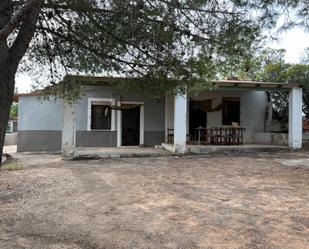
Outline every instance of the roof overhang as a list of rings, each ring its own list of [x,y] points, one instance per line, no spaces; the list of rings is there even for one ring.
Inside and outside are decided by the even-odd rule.
[[[292,88],[300,88],[303,86],[298,83],[289,83],[267,82],[256,81],[234,80],[213,80],[211,82],[214,89],[218,88],[224,90],[256,90],[265,91],[269,90],[278,91],[288,91]],[[82,85],[110,86],[114,85],[119,82],[126,83],[134,82],[138,81],[143,82],[142,80],[137,78],[119,77],[106,77],[84,76],[69,75],[64,78],[67,79],[72,79],[78,81]],[[29,93],[14,95],[13,100],[14,102],[18,102],[18,97],[31,96],[39,96],[42,94],[42,90],[38,90],[33,92]],[[175,82],[175,80],[172,81]]]
[[[212,81],[214,87],[229,89],[235,89],[256,90],[273,90],[277,91],[284,90],[286,91],[292,88],[301,88],[302,86],[301,84],[297,83],[287,83],[269,82],[253,81],[233,80],[214,80],[216,81]]]

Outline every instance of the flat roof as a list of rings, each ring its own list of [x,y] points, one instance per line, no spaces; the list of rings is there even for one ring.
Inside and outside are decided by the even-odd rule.
[[[238,87],[243,88],[241,87],[252,88],[269,88],[270,90],[276,88],[280,89],[283,88],[289,89],[292,88],[300,88],[303,86],[299,83],[289,83],[269,82],[257,81],[237,80],[214,80],[212,82],[214,86],[225,87],[223,86],[232,87]]]
[[[228,80],[215,80],[211,81],[213,87],[217,87],[220,89],[245,89],[252,90],[256,89],[265,90],[278,90],[296,88],[300,88],[303,86],[298,83],[291,83],[269,82],[258,81],[240,80],[232,80],[226,79]],[[142,80],[144,79],[125,77],[102,77],[88,76],[68,75],[63,79],[74,79],[80,81],[81,85],[112,85],[119,82],[127,82],[127,83],[138,80]],[[42,90],[37,90],[30,93],[22,93],[14,96],[14,101],[18,101],[18,97],[29,96],[39,96],[42,94]],[[176,80],[170,80],[174,82]]]

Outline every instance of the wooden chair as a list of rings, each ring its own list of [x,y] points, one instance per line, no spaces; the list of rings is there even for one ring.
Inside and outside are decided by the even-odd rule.
[[[168,142],[167,140],[168,143],[173,143],[174,141],[174,129],[168,128],[168,133],[167,138]]]

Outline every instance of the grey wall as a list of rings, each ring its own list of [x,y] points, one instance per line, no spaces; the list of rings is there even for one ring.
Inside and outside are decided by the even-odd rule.
[[[18,129],[17,150],[18,152],[29,151],[60,151],[61,149],[62,126],[63,106],[63,101],[58,99],[58,100],[53,99],[49,101],[40,101],[37,97],[33,96],[25,96],[19,98],[19,116]]]
[[[160,131],[164,132],[164,113],[165,109],[164,104],[165,100],[162,98],[157,100],[153,99],[150,99],[132,94],[128,94],[131,96],[127,96],[123,94],[118,92],[117,89],[110,87],[89,86],[85,88],[85,92],[82,98],[78,102],[76,113],[76,123],[77,130],[82,131],[86,131],[87,129],[88,98],[120,98],[121,101],[129,101],[144,102],[145,124],[145,131]]]
[[[56,152],[61,151],[61,142],[62,132],[60,131],[44,130],[38,131],[40,130],[34,131],[29,130],[27,131],[21,131],[21,129],[18,133],[18,137],[17,150],[18,152],[31,151],[37,151]]]
[[[144,122],[145,134],[144,133],[145,146],[152,146],[160,143],[164,141],[164,99],[149,99],[131,94],[127,96],[118,92],[117,89],[110,87],[86,86],[83,96],[79,100],[76,107],[76,147],[112,147],[117,146],[117,131],[87,131],[88,107],[88,98],[115,98],[124,101],[133,101],[144,102],[144,112],[145,118]],[[36,96],[25,96],[19,98],[19,120],[18,151],[61,151],[62,126],[63,118],[63,100],[40,101]]]
[[[86,144],[90,146],[117,146],[117,137],[112,130],[109,135],[107,130],[100,133],[99,131],[87,131],[88,107],[88,98],[115,98],[121,101],[144,102],[144,127],[145,131],[144,136],[144,146],[152,146],[160,144],[164,141],[165,111],[165,102],[164,98],[158,99],[151,99],[133,94],[122,94],[117,89],[110,87],[86,86],[83,97],[78,102],[76,113],[76,124],[77,130],[80,134],[77,139],[78,146],[86,146]],[[94,137],[96,133],[99,137]],[[83,143],[82,140],[88,141]],[[116,124],[118,121],[116,116],[116,118]],[[94,141],[90,143],[91,140]]]
[[[116,147],[117,145],[117,132],[115,131],[77,131],[76,134],[76,147]]]

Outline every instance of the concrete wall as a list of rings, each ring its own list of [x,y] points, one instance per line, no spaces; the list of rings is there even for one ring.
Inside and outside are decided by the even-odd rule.
[[[119,93],[117,89],[110,87],[88,86],[84,88],[84,93],[78,101],[76,108],[76,147],[113,147],[117,146],[117,134],[116,130],[112,131],[87,131],[88,109],[88,98],[111,98],[123,101],[135,101],[144,103],[144,146],[151,146],[161,144],[164,140],[164,128],[165,122],[164,113],[165,99],[150,99],[132,94],[126,95]],[[61,151],[63,112],[63,100],[40,101],[37,97],[31,96],[19,97],[19,123],[18,127],[19,131],[18,138],[18,151]],[[115,122],[117,122],[117,115],[115,115]]]
[[[216,90],[214,91],[209,91],[198,94],[199,95],[190,96],[188,97],[195,100],[199,100],[212,99],[213,109],[217,106],[222,102],[222,98],[227,97],[240,97],[240,126],[246,128],[245,137],[245,143],[255,143],[254,134],[258,132],[264,132],[265,120],[265,113],[267,105],[267,97],[264,91],[228,91]],[[174,124],[174,109],[173,96],[168,96],[166,102],[169,106],[166,107],[166,117],[167,122],[165,128],[173,128]],[[222,111],[207,113],[207,127],[218,127],[222,126]]]
[[[89,147],[98,146],[105,146],[112,147],[117,145],[117,136],[115,135],[115,131],[87,131],[88,107],[88,98],[109,98],[116,99],[121,101],[142,102],[144,103],[144,146],[152,146],[160,144],[164,141],[164,129],[165,121],[164,114],[165,102],[164,98],[158,99],[151,99],[144,97],[142,97],[132,93],[126,94],[119,93],[115,88],[110,87],[86,86],[83,97],[78,102],[76,112],[76,122],[77,132],[81,133],[77,137],[77,146],[84,146],[88,145]],[[79,142],[82,136],[84,140],[90,142]],[[116,114],[115,119],[116,124],[118,122]],[[92,135],[94,134],[98,134],[98,136]]]
[[[287,146],[288,144],[288,133],[279,133],[263,132],[259,132],[254,134],[254,140],[257,144],[261,144],[278,145]]]
[[[18,145],[17,144],[18,133],[14,132],[15,133],[6,133],[4,142],[4,146],[14,145]]]
[[[19,114],[17,151],[21,152],[24,151],[61,151],[61,136],[63,112],[63,101],[58,99],[52,99],[48,101],[40,101],[37,97],[33,96],[25,96],[19,98]]]

